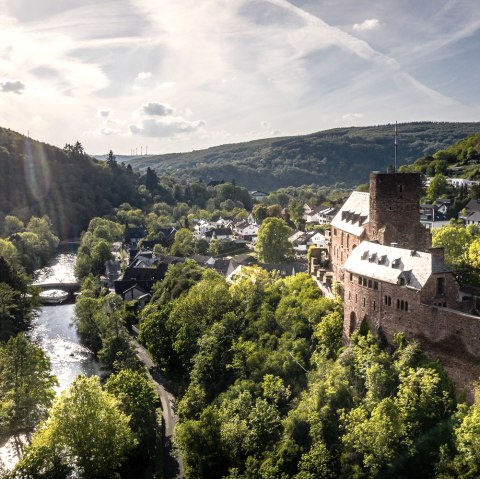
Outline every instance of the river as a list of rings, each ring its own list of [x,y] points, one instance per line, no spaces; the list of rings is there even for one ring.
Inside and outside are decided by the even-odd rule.
[[[32,342],[40,346],[47,353],[51,362],[52,372],[57,378],[59,382],[58,391],[66,389],[78,374],[84,374],[88,376],[102,373],[91,351],[81,344],[74,322],[74,302],[68,302],[60,305],[48,305],[42,306],[34,320],[28,335]],[[49,266],[37,271],[34,276],[34,283],[50,282],[55,283],[70,283],[75,281],[74,272],[74,266],[76,258],[76,254],[72,252],[64,252],[57,255],[51,262]],[[12,440],[0,448],[0,458],[9,468],[16,463],[18,456]]]

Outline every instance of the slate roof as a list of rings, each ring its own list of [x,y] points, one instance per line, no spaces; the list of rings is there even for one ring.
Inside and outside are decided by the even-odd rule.
[[[369,215],[369,193],[354,191],[347,200],[331,222],[331,226],[360,237],[364,230],[364,224],[368,223]]]
[[[476,212],[471,213],[466,219],[468,220],[466,221],[472,221],[478,223],[480,223],[480,212],[474,211]]]
[[[473,199],[469,201],[465,208],[468,211],[480,212],[480,199]]]
[[[416,251],[383,245],[366,241],[364,241],[352,251],[344,266],[346,271],[371,278],[388,283],[397,284],[400,277],[403,276],[406,281],[406,286],[419,290],[424,286],[430,276],[435,273],[450,272],[447,267],[430,253]]]

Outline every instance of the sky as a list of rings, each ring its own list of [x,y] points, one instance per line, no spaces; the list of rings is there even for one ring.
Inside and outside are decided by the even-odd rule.
[[[0,125],[60,147],[79,140],[90,154],[105,154],[111,149],[117,154],[144,153],[155,154],[196,150],[221,144],[271,137],[303,134],[343,126],[359,126],[411,121],[480,121],[480,19],[477,0],[199,0],[0,0]]]

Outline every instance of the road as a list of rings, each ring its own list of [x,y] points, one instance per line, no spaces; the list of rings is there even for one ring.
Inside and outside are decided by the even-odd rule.
[[[165,479],[184,479],[183,465],[180,457],[175,457],[173,449],[173,431],[178,418],[175,411],[175,400],[167,381],[158,371],[147,350],[135,340],[133,340],[137,356],[147,368],[155,385],[156,390],[161,402],[165,427]]]

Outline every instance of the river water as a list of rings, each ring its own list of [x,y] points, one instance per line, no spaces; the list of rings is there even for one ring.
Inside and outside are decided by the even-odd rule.
[[[74,322],[74,302],[69,302],[58,305],[44,305],[32,323],[32,327],[28,334],[32,342],[42,347],[49,357],[51,362],[52,372],[57,378],[59,382],[58,391],[66,389],[78,374],[91,375],[100,374],[100,368],[91,351],[81,344]],[[76,254],[72,252],[58,254],[49,266],[37,271],[34,276],[34,283],[70,283],[75,282],[74,269]],[[0,458],[8,467],[12,467],[19,459],[12,440],[0,446]]]

